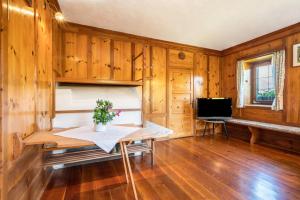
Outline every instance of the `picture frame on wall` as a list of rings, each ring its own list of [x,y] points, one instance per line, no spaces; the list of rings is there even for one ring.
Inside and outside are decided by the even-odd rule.
[[[293,67],[300,67],[300,43],[296,44],[294,44],[293,47]]]

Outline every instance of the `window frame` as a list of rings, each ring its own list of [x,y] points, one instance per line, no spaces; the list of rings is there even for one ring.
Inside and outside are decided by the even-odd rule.
[[[256,79],[257,73],[257,68],[263,66],[262,64],[267,63],[270,65],[272,64],[272,59],[267,59],[269,60],[264,60],[251,63],[251,82],[252,82],[250,90],[250,94],[251,104],[256,105],[262,105],[271,106],[273,102],[273,100],[263,100],[257,101],[256,93],[257,85],[257,77]],[[274,84],[276,84],[275,81],[275,77],[273,74],[274,78]]]

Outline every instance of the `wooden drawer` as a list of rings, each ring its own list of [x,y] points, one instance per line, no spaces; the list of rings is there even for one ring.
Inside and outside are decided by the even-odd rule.
[[[172,83],[172,91],[190,91],[192,88],[192,75],[191,70],[174,70],[169,73],[171,73],[170,76]]]
[[[191,104],[189,102],[179,101],[172,101],[171,112],[171,114],[181,114],[190,115],[192,111]]]
[[[169,49],[169,66],[172,67],[190,68],[194,68],[193,67],[194,54],[191,52],[177,50]]]
[[[191,102],[191,94],[187,93],[181,93],[179,94],[173,94],[172,99],[173,97],[173,101],[180,101]]]

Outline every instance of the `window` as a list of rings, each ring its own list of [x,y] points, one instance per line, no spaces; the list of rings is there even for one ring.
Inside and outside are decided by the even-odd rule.
[[[271,62],[271,59],[270,59],[262,61],[256,62],[251,63],[251,73],[252,79],[251,90],[251,94],[252,104],[258,104],[271,105],[275,97],[275,78],[274,67]]]
[[[249,59],[243,61],[243,67],[244,83],[243,87],[244,93],[244,101],[246,105],[272,105],[275,98],[275,68],[272,62],[272,54],[268,54],[270,55],[266,55]]]

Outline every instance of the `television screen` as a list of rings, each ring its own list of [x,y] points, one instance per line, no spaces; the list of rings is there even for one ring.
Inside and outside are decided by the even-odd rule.
[[[223,119],[230,118],[232,114],[232,102],[231,98],[198,98],[197,101],[197,118],[206,119]]]

